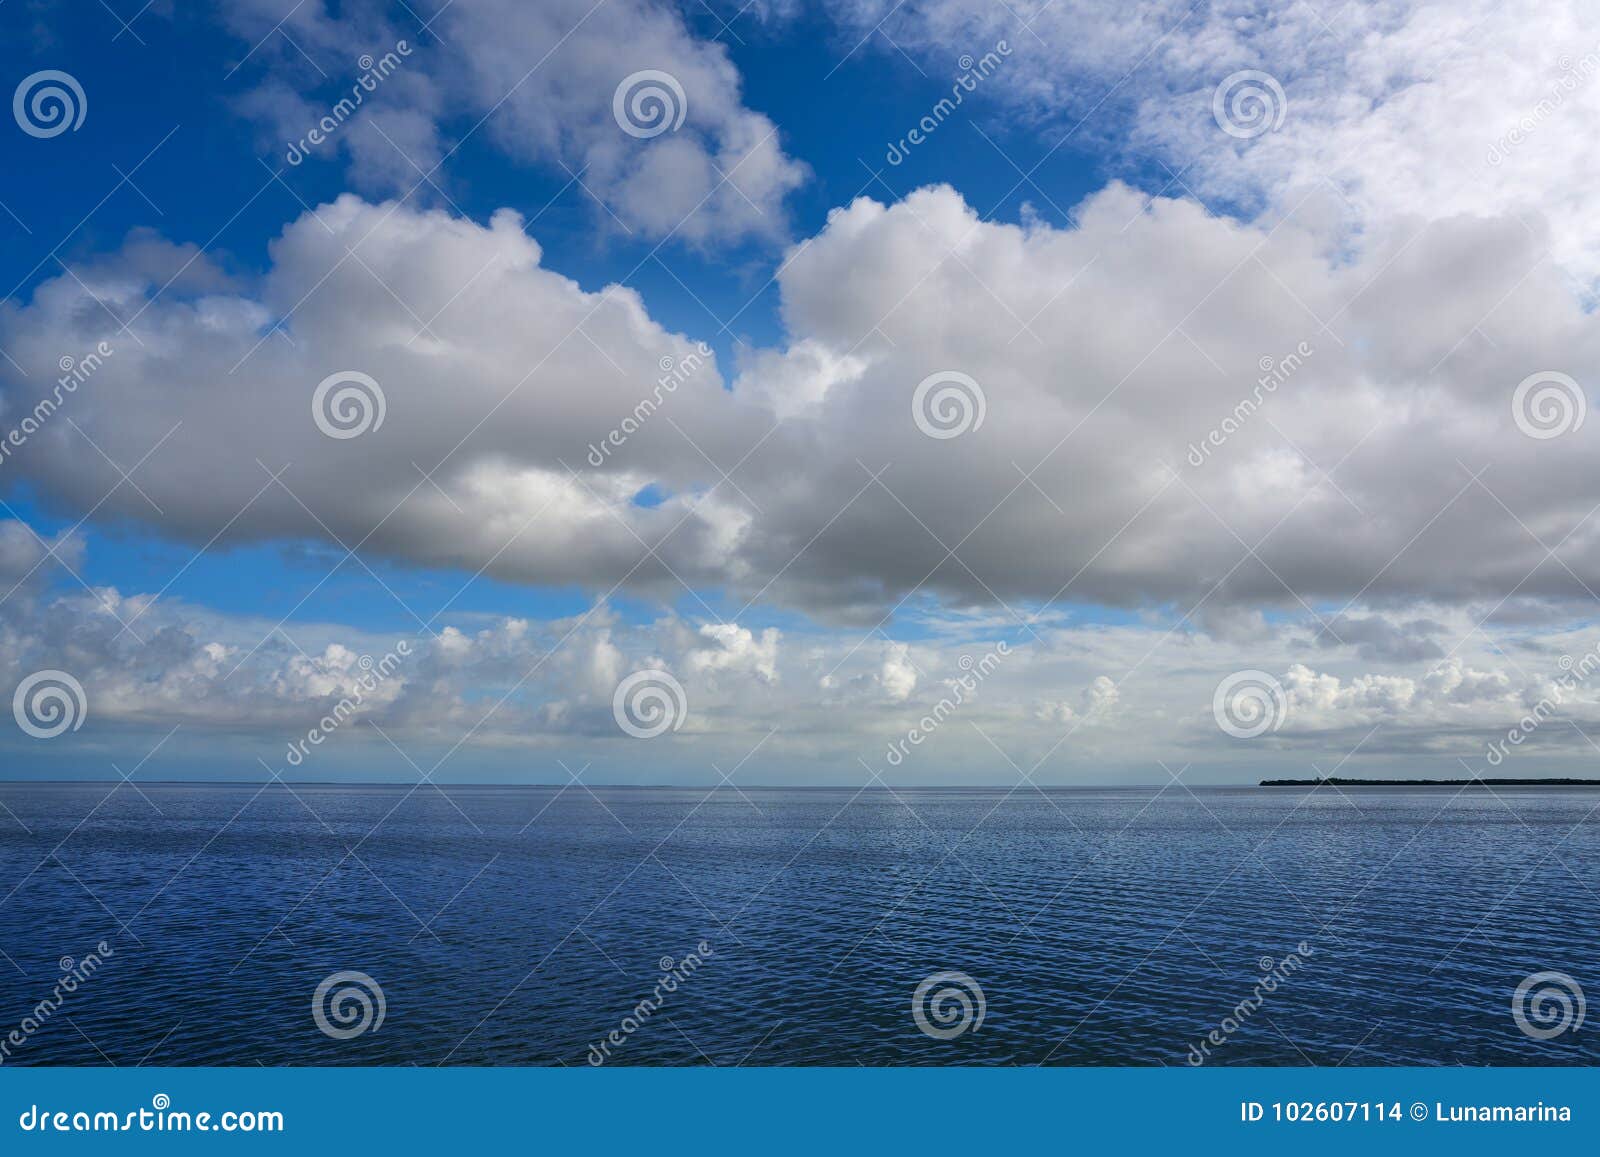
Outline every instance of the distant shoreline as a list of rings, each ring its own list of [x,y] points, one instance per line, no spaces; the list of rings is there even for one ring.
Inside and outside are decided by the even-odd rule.
[[[1270,787],[1296,786],[1301,787],[1329,786],[1388,787],[1466,787],[1472,786],[1491,787],[1548,786],[1571,787],[1600,787],[1600,779],[1560,778],[1519,779],[1513,778],[1427,779],[1364,779],[1333,777],[1307,779],[1262,779],[1257,786]]]

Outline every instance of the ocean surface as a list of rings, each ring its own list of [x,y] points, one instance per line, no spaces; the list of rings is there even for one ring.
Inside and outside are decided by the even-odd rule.
[[[1593,1064],[1600,1060],[1600,1018],[1577,1027],[1575,994],[1568,994],[1567,1030],[1543,1040],[1527,1034],[1512,1013],[1517,986],[1532,974],[1559,971],[1600,999],[1600,794],[1600,790],[1215,789],[907,790],[452,787],[0,783],[0,1042],[4,1064],[80,1064],[687,1065],[1185,1065],[1214,1030],[1206,1064]],[[314,1011],[318,985],[338,972],[363,972],[383,996],[350,979],[368,998]],[[100,962],[40,1018],[38,1005],[94,954]]]

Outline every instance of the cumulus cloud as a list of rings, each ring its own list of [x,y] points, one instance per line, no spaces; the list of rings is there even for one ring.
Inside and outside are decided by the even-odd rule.
[[[360,106],[337,117],[325,143],[305,150],[313,158],[346,158],[356,187],[382,196],[416,190],[423,201],[435,199],[451,184],[446,161],[466,138],[480,133],[514,160],[544,166],[562,181],[573,177],[605,205],[596,222],[647,237],[723,243],[742,237],[781,238],[787,230],[783,200],[804,179],[805,167],[786,155],[776,125],[744,104],[741,79],[723,44],[695,37],[676,7],[656,0],[617,0],[598,6],[583,0],[550,0],[533,5],[502,0],[446,5],[426,24],[394,18],[378,5],[306,3],[285,15],[273,0],[243,0],[226,8],[226,23],[252,48],[244,76],[262,75],[238,105],[261,126],[265,143],[284,156],[371,72],[361,61],[393,54],[397,64],[361,94]],[[625,131],[613,103],[626,78],[643,72],[670,77],[647,85],[653,96],[623,117],[636,131]]]
[[[313,728],[327,735],[288,766],[313,777],[394,764],[396,747],[425,771],[440,763],[448,778],[481,776],[485,760],[504,752],[519,774],[555,775],[594,762],[601,775],[676,781],[763,751],[755,781],[819,773],[849,779],[863,764],[911,783],[1014,776],[1006,760],[1046,781],[1085,777],[1150,779],[1176,758],[1194,766],[1195,781],[1314,774],[1346,759],[1342,771],[1448,775],[1483,769],[1487,747],[1515,727],[1530,732],[1516,747],[1529,772],[1570,773],[1593,757],[1584,735],[1600,735],[1600,646],[1588,630],[1476,631],[1477,610],[1445,610],[1440,624],[1456,652],[1439,661],[1368,659],[1321,648],[1316,620],[1307,614],[1279,624],[1269,637],[1240,643],[1158,625],[1039,624],[1035,632],[956,629],[912,645],[850,630],[812,631],[802,647],[775,629],[668,615],[650,622],[628,621],[608,604],[547,620],[451,613],[434,634],[388,635],[334,623],[283,624],[118,590],[33,581],[0,604],[0,686],[12,688],[38,669],[65,670],[83,685],[89,709],[86,726],[48,752],[79,756],[143,732],[143,751],[176,725],[175,746],[200,745],[210,774],[259,775],[258,757],[276,769]],[[616,724],[612,699],[621,681],[638,671],[668,671],[683,689],[684,726],[644,750]],[[1253,666],[1275,680],[1283,692],[1281,726],[1258,739],[1240,740],[1222,731],[1213,713],[1213,691],[1226,674]],[[940,724],[887,767],[883,754],[929,717]],[[456,760],[462,736],[470,736],[473,759]]]
[[[295,221],[272,246],[273,267],[245,293],[166,290],[144,268],[113,258],[39,287],[27,308],[6,305],[0,327],[25,345],[31,376],[6,383],[6,413],[29,411],[57,377],[56,359],[106,339],[115,352],[6,463],[8,475],[33,477],[58,506],[158,521],[160,532],[200,544],[307,536],[396,557],[549,582],[663,584],[724,579],[748,515],[720,493],[696,494],[706,463],[665,417],[628,437],[626,464],[596,472],[584,464],[589,445],[620,425],[661,375],[662,360],[698,358],[694,345],[652,322],[635,292],[615,285],[595,294],[540,266],[540,250],[510,213],[497,214],[487,226],[347,196]],[[669,404],[705,454],[731,462],[757,435],[754,417],[728,399],[710,362],[675,386]],[[383,397],[382,421],[368,396],[367,432],[356,440],[327,437],[339,404],[328,394],[316,411],[318,383],[352,369],[374,379]],[[120,476],[92,447],[136,468],[136,486],[114,487]],[[90,294],[129,321],[128,333],[112,332]],[[668,494],[652,506],[634,502],[647,484]],[[658,554],[641,556],[641,541],[661,545]]]
[[[1068,700],[1042,701],[1034,711],[1037,718],[1058,723],[1093,725],[1105,722],[1112,714],[1120,696],[1115,682],[1109,677],[1101,675],[1083,690],[1075,703]]]
[[[776,628],[767,628],[758,633],[731,623],[707,623],[698,628],[705,645],[695,645],[688,653],[689,670],[700,672],[726,672],[732,674],[751,674],[763,682],[772,683],[778,679],[777,662],[780,633]]]
[[[892,701],[903,702],[909,698],[916,687],[918,676],[917,669],[910,659],[910,649],[907,644],[891,642],[883,647],[883,659],[879,674],[879,682],[884,694]]]
[[[1114,185],[1079,205],[1074,228],[986,223],[949,187],[925,188],[890,206],[863,198],[838,211],[779,275],[788,344],[750,355],[730,390],[715,359],[654,321],[639,294],[621,285],[590,292],[542,266],[539,246],[505,210],[485,224],[347,196],[296,219],[271,246],[272,266],[249,287],[202,286],[158,296],[143,240],[138,263],[111,255],[0,309],[0,340],[31,376],[6,381],[6,413],[32,408],[61,355],[109,339],[117,350],[67,402],[72,422],[48,421],[4,466],[60,509],[135,520],[194,543],[310,538],[422,565],[463,567],[516,581],[667,593],[712,588],[868,624],[915,594],[955,607],[1030,608],[1060,599],[1219,613],[1227,606],[1319,611],[1332,638],[1356,600],[1570,599],[1600,589],[1600,541],[1588,516],[1600,500],[1588,425],[1552,439],[1529,438],[1512,403],[1518,382],[1543,370],[1596,364],[1600,326],[1523,228],[1506,220],[1447,219],[1415,242],[1374,232],[1359,257],[1332,259],[1294,219],[1266,228],[1215,216],[1190,199],[1153,200]],[[326,437],[311,412],[319,381],[352,369],[373,377],[384,394],[383,420],[354,439]],[[929,437],[918,384],[954,370],[981,391],[984,419],[956,437]],[[1345,622],[1371,655],[1403,644]],[[119,463],[138,463],[133,489],[84,439]],[[102,305],[126,319],[142,346],[114,330]]]

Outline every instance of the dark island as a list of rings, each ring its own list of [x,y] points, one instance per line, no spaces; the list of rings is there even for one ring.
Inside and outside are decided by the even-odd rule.
[[[1568,778],[1485,778],[1480,777],[1456,779],[1367,779],[1335,777],[1304,779],[1263,779],[1258,786],[1311,787],[1321,786],[1352,787],[1518,787],[1532,786],[1600,787],[1600,779]]]

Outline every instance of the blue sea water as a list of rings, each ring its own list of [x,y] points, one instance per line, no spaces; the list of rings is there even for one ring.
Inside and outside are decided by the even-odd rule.
[[[1206,1064],[1594,1064],[1600,1057],[1597,1022],[1534,1040],[1512,1018],[1513,992],[1532,973],[1559,971],[1600,997],[1600,790],[1215,788],[847,790],[255,785],[0,784],[0,1036],[24,1026],[4,1064],[579,1065],[614,1031],[608,1065],[1185,1065],[1208,1031],[1226,1032]],[[313,1017],[313,994],[326,976],[353,969],[382,988],[383,1020],[348,1040],[327,1036]],[[912,1014],[918,983],[938,972],[959,972],[972,1015],[950,1040],[927,1035]],[[39,1023],[37,1005],[103,941],[111,953]],[[1289,953],[1301,962],[1240,1017],[1239,1006]],[[645,1018],[634,1016],[665,972],[682,975]]]

